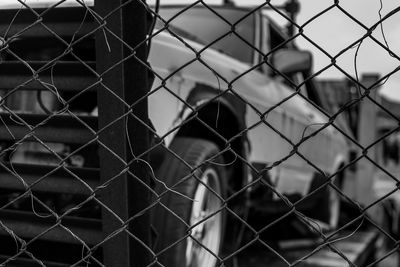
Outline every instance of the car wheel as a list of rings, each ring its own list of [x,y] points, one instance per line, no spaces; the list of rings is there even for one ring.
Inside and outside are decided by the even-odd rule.
[[[220,151],[214,143],[201,139],[177,138],[169,148],[177,155],[167,155],[157,176],[172,190],[166,190],[165,186],[158,186],[161,197],[160,202],[153,217],[153,221],[158,235],[157,249],[160,253],[160,262],[165,266],[178,266],[197,267],[206,266],[215,267],[218,262],[218,256],[222,248],[225,219],[225,213],[222,208],[226,189],[226,173],[221,156],[216,156]]]

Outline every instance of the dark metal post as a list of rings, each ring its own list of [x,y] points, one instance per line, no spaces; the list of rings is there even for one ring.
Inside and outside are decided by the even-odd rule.
[[[147,69],[137,60],[132,56],[132,52],[121,40],[133,47],[145,40],[147,31],[147,13],[143,6],[137,0],[123,6],[126,0],[95,0],[95,10],[102,17],[108,16],[105,20],[107,29],[97,31],[96,39],[97,72],[101,74],[102,84],[98,86],[99,130],[106,126],[105,130],[100,132],[99,139],[107,149],[99,145],[101,183],[105,183],[113,179],[108,186],[101,190],[101,200],[109,209],[103,209],[102,216],[104,237],[113,237],[105,242],[103,246],[104,262],[105,266],[146,266],[149,261],[149,253],[140,243],[123,231],[114,236],[113,233],[124,226],[113,213],[119,216],[124,222],[149,205],[150,201],[150,195],[148,190],[124,170],[132,157],[126,135],[127,131],[133,146],[133,154],[139,154],[148,148],[148,132],[146,128],[130,116],[123,116],[128,109],[123,102],[129,105],[147,93],[148,89]],[[144,243],[149,245],[150,233],[150,215],[146,213],[131,221],[128,226],[130,232]],[[149,176],[144,166],[135,163],[129,166],[129,170],[141,179],[144,183],[149,184]],[[147,121],[147,99],[134,106],[134,112],[142,121]],[[134,52],[137,57],[146,62],[147,50],[146,46],[142,45]],[[113,31],[111,35],[107,30]]]
[[[291,20],[289,23],[288,28],[288,32],[289,36],[293,36],[295,32],[295,27],[293,23],[291,22],[296,22],[296,18],[298,13],[300,10],[300,5],[298,1],[296,0],[288,0],[284,7],[285,11],[289,14]]]

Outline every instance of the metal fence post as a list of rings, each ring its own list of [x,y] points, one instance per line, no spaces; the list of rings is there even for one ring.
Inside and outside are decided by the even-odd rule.
[[[99,130],[111,123],[104,131],[100,132],[99,139],[107,148],[100,148],[100,176],[103,183],[114,179],[109,185],[101,191],[101,199],[105,205],[124,221],[136,214],[149,205],[149,191],[134,178],[126,172],[121,172],[128,166],[125,162],[129,162],[133,158],[126,136],[128,134],[133,145],[133,154],[139,154],[148,148],[148,132],[145,126],[136,121],[130,116],[123,116],[128,109],[123,102],[131,105],[148,91],[147,69],[132,56],[132,52],[125,43],[132,47],[143,41],[146,37],[147,30],[146,19],[147,12],[139,1],[113,0],[95,0],[95,11],[103,18],[107,28],[100,29],[96,36],[96,46],[97,72],[101,74],[102,84],[98,88]],[[144,266],[148,264],[149,255],[145,248],[125,231],[123,231],[105,242],[103,246],[104,262],[105,266]],[[131,233],[145,243],[149,245],[150,227],[150,218],[148,212],[130,222],[128,228]],[[109,237],[111,233],[121,229],[122,225],[110,211],[103,209],[102,216],[104,237]],[[131,164],[128,169],[148,185],[149,177],[144,165]],[[147,122],[147,99],[135,105],[133,113],[141,119]],[[147,48],[143,45],[135,51],[135,56],[146,62]],[[116,157],[113,153],[119,156],[124,162]],[[118,95],[121,99],[114,96]]]
[[[360,103],[358,129],[358,142],[365,147],[376,140],[377,136],[376,127],[378,118],[377,115],[378,108],[374,103],[367,99]],[[366,159],[363,159],[357,162],[356,187],[356,196],[358,201],[364,205],[368,205],[372,201],[374,196],[373,189],[373,185],[377,170],[375,166]],[[364,74],[360,81],[367,89],[379,80],[379,74],[372,73],[374,74]],[[368,154],[372,159],[376,159],[377,156],[376,151],[376,145],[368,149]],[[379,97],[377,93],[378,88],[374,88],[370,93],[370,97],[375,100]],[[375,214],[374,218],[377,218],[377,211],[376,205],[367,211]]]

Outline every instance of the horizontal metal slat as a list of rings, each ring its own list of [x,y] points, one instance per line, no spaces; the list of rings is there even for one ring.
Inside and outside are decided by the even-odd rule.
[[[41,266],[38,262],[32,259],[26,258],[22,258],[20,257],[6,264],[9,267],[24,267]],[[49,261],[42,261],[45,266],[48,267],[66,267],[71,266],[70,264],[66,264],[53,262]],[[0,263],[1,263],[9,259],[10,257],[11,256],[4,255],[0,255]]]
[[[11,165],[7,164],[4,167],[0,165],[0,188],[5,189],[26,190],[20,179],[5,169],[13,170],[30,186],[37,181],[41,180],[30,188],[34,191],[49,193],[64,193],[86,195],[88,195],[92,192],[85,185],[72,175],[62,168],[56,171],[52,171],[56,168],[53,166],[40,165],[22,164],[13,164],[11,169]],[[93,189],[99,185],[99,173],[98,169],[78,168],[68,167],[68,170],[84,181]],[[47,174],[52,173],[44,178],[43,177]]]
[[[0,140],[11,141],[19,140],[23,138],[27,135],[31,136],[25,139],[28,141],[34,141],[36,140],[33,135],[44,142],[64,143],[75,144],[83,144],[91,141],[97,136],[76,119],[69,115],[56,115],[51,118],[43,125],[38,126],[32,133],[26,125],[21,125],[19,119],[14,116],[10,119],[10,114],[5,112],[0,112],[2,120],[0,123]],[[16,113],[20,118],[31,126],[37,125],[45,120],[49,116],[44,114],[28,114]],[[97,130],[97,118],[92,116],[80,116],[78,117],[93,130]]]
[[[49,28],[61,37],[71,37],[74,35],[77,37],[83,36],[91,32],[99,26],[93,23],[93,18],[90,14],[87,14],[85,8],[77,8],[63,7],[65,8],[41,9],[35,9],[39,16],[35,14],[32,10],[26,9],[21,9],[15,19],[13,21],[13,18],[18,10],[0,10],[0,33],[3,37],[9,27],[7,37],[12,37],[17,34],[23,34],[19,37],[26,38],[54,37],[54,35],[44,27],[41,23],[45,24]],[[9,29],[10,21],[14,22]],[[66,41],[70,41],[67,38]]]
[[[14,232],[18,237],[25,238],[33,238],[41,234],[53,226],[57,223],[55,217],[39,217],[32,213],[19,211],[4,211],[0,211],[0,219],[5,226]],[[66,217],[62,219],[61,224],[66,227],[87,244],[97,244],[102,241],[101,220],[72,217]],[[60,226],[56,226],[41,236],[40,240],[68,243],[71,244],[82,244],[68,232]],[[0,235],[11,235],[6,230],[0,227]]]
[[[56,88],[59,91],[81,91],[85,89],[89,90],[93,90],[93,86],[97,81],[96,76],[92,73],[88,67],[79,62],[69,61],[58,61],[53,67],[49,66],[38,73],[37,79],[33,79],[33,73],[23,62],[17,61],[4,61],[0,66],[0,90],[12,90],[16,88],[26,90],[47,90],[46,84],[50,84],[55,86],[55,88],[47,85],[47,87],[53,90]],[[49,62],[33,61],[35,62],[27,62],[33,70],[37,71]],[[86,64],[95,70],[95,62],[87,62]]]

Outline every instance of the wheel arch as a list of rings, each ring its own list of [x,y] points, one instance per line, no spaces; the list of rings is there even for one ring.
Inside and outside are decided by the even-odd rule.
[[[246,107],[244,103],[232,94],[226,92],[222,94],[222,90],[215,89],[206,85],[198,84],[190,93],[186,101],[195,111],[182,110],[181,114],[187,114],[183,120],[184,122],[176,134],[174,138],[185,137],[199,138],[208,140],[217,144],[221,151],[227,150],[223,155],[229,174],[235,174],[234,179],[228,183],[234,187],[242,186],[247,176],[245,163],[240,158],[247,159],[247,151],[246,147],[247,139],[245,121],[245,113]]]

